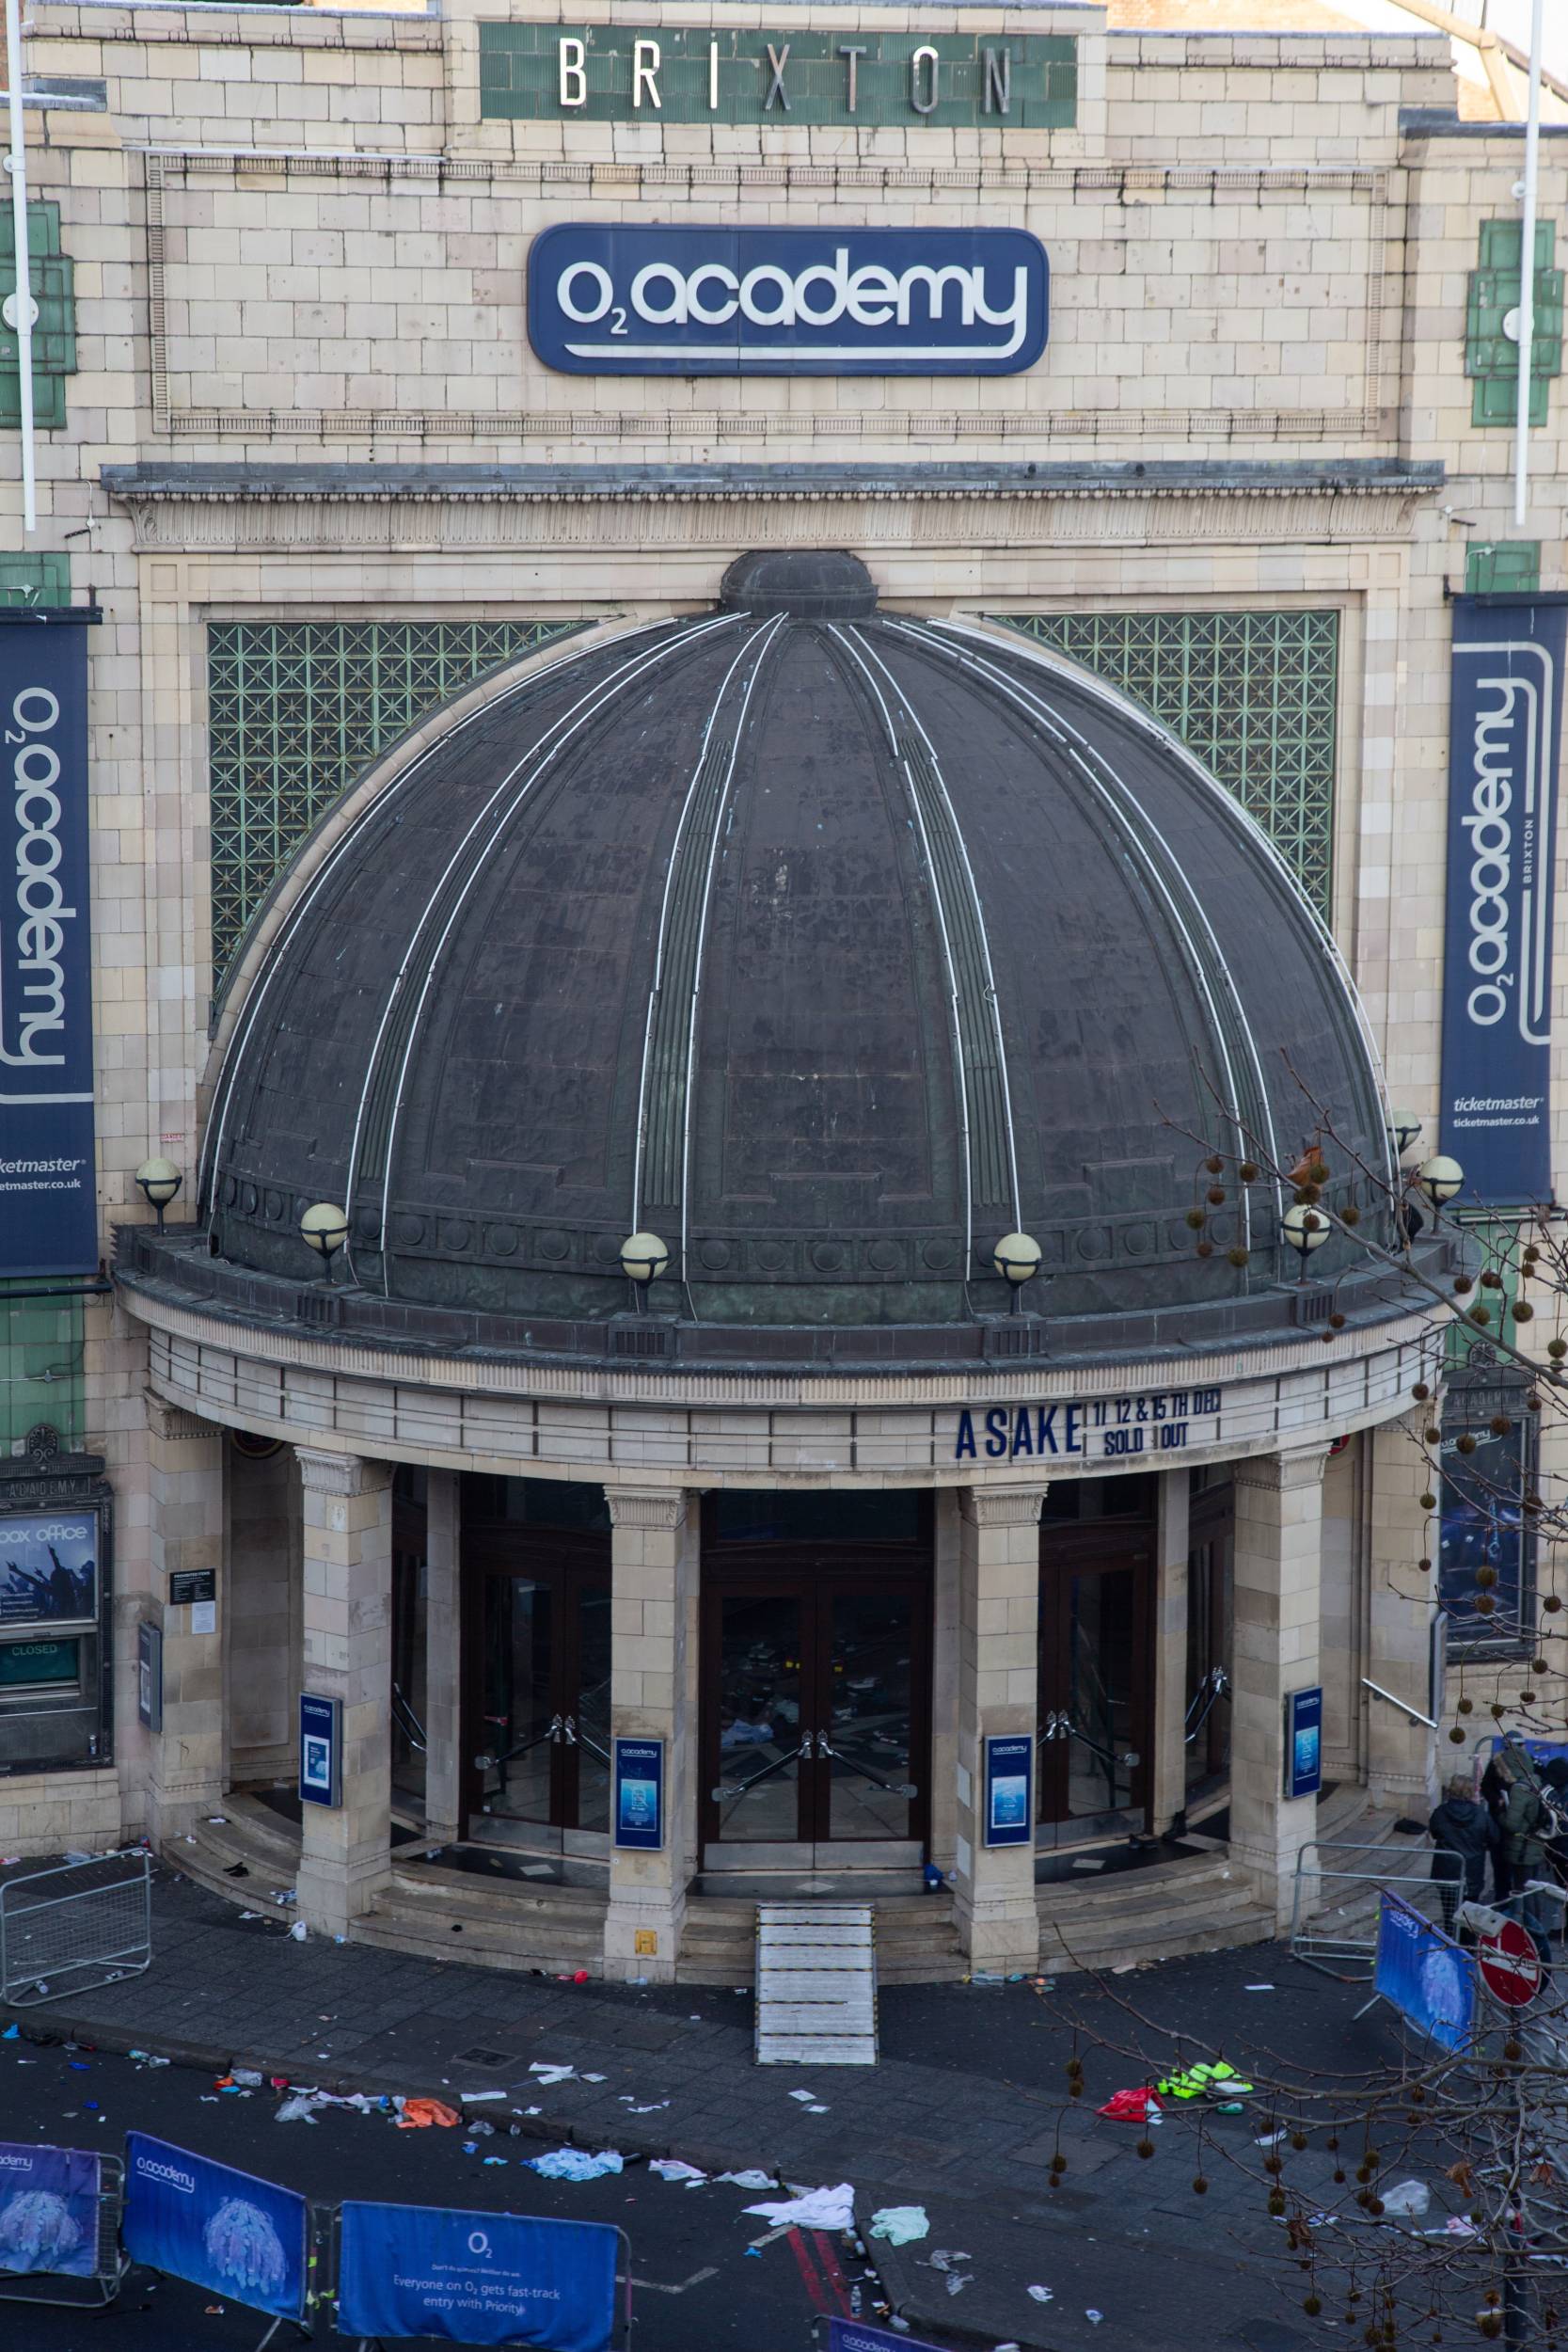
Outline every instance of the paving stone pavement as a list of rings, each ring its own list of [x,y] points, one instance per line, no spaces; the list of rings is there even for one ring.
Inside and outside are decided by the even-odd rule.
[[[896,2307],[957,2342],[1064,2344],[1093,2335],[1101,2352],[1116,2352],[1120,2330],[1081,2318],[1120,2265],[1110,2248],[1128,2245],[1169,2272],[1168,2294],[1180,2301],[1187,2276],[1194,2342],[1206,2340],[1214,2279],[1234,2274],[1238,2305],[1268,2311],[1276,2238],[1261,2211],[1257,2180],[1218,2160],[1204,2165],[1213,2183],[1201,2203],[1191,2194],[1193,2139],[1174,2116],[1160,2132],[1154,2160],[1137,2158],[1137,2131],[1101,2122],[1093,2111],[1114,2090],[1168,2063],[1176,2031],[1187,2055],[1224,2053],[1262,2080],[1279,2066],[1323,2058],[1369,2066],[1392,2055],[1386,2016],[1355,2017],[1368,1990],[1307,1972],[1276,1947],[1180,1961],[1106,1981],[891,1987],[879,1995],[881,2058],[875,2069],[755,2067],[750,1990],[612,1986],[489,1971],[288,1935],[286,1915],[252,1918],[160,1867],[154,1885],[154,1963],[149,1973],[60,2002],[11,2012],[26,2035],[52,2034],[221,2072],[235,2064],[325,2089],[445,2096],[487,2090],[507,2093],[474,2109],[553,2142],[683,2158],[710,2170],[757,2166],[803,2185],[854,2182],[863,2217],[878,2202],[926,2202],[934,2234],[987,2246],[988,2288],[975,2284],[969,2327],[919,2246],[883,2266]],[[1018,2276],[1056,2264],[1062,2299],[1046,2331]],[[1249,2116],[1205,2120],[1211,2139],[1246,2157],[1259,2123]],[[531,2062],[572,2066],[574,2077],[546,2090],[528,2072]],[[1066,2058],[1084,2054],[1085,2095],[1067,2097]],[[1050,2169],[1059,2151],[1069,2167],[1054,2188]]]

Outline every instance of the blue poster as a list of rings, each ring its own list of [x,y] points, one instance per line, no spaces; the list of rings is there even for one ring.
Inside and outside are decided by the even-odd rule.
[[[1031,1795],[1034,1745],[1031,1735],[989,1736],[985,1742],[985,1795],[984,1843],[989,1847],[1026,1844],[1032,1836]]]
[[[302,1692],[299,1701],[299,1750],[298,1792],[301,1802],[334,1808],[341,1804],[341,1700]]]
[[[657,1851],[663,1847],[664,1742],[656,1739],[617,1738],[614,1741],[614,1845],[623,1849]]]
[[[149,2136],[134,2132],[127,2135],[122,2243],[133,2260],[196,2284],[234,2302],[286,2318],[303,2318],[306,2304],[309,2206],[302,2196]]]
[[[0,610],[0,1277],[93,1273],[99,1261],[95,1164],[88,853],[86,621],[24,619]]]
[[[1323,1694],[1321,1687],[1313,1687],[1287,1695],[1285,1796],[1291,1800],[1318,1793],[1322,1785],[1322,1747]]]
[[[1465,1198],[1492,1205],[1528,1205],[1551,1198],[1549,1060],[1556,791],[1560,761],[1562,677],[1568,611],[1561,602],[1491,604],[1462,596],[1453,600],[1443,1015],[1441,1149],[1460,1161],[1466,1177]]]
[[[347,2201],[341,2208],[338,2332],[361,2337],[426,2337],[471,2345],[548,2346],[550,2352],[606,2352],[614,2329],[619,2232],[610,2225],[522,2218],[511,2215]]]
[[[21,1628],[95,1623],[98,1614],[101,1523],[96,1510],[78,1508],[39,1513],[0,1515],[0,1630],[9,1632]]]
[[[1476,1999],[1475,1961],[1407,1904],[1386,1890],[1382,1894],[1374,1973],[1374,1990],[1427,2037],[1451,2052],[1465,2049],[1470,2038]]]
[[[1041,357],[1048,332],[1048,262],[1037,238],[1015,229],[776,228],[562,223],[534,238],[527,268],[529,336],[534,353],[551,369],[585,374],[681,375],[995,375],[1026,370]]]
[[[98,2269],[100,2165],[95,2153],[0,2142],[0,2274],[49,2274],[90,2279]]]

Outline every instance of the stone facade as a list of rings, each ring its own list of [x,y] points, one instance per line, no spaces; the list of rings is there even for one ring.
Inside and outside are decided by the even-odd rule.
[[[160,1152],[195,1176],[213,1038],[233,1015],[214,998],[205,628],[215,620],[496,617],[588,623],[705,606],[729,559],[752,546],[853,547],[889,606],[927,614],[1331,608],[1341,624],[1332,914],[1399,1101],[1436,1111],[1449,631],[1444,597],[1476,546],[1513,539],[1510,434],[1476,426],[1464,345],[1479,223],[1516,218],[1517,130],[1457,120],[1448,40],[1431,36],[1113,31],[1097,8],[877,8],[886,32],[1069,37],[1078,42],[1074,119],[1053,128],[833,120],[497,119],[483,104],[480,16],[461,0],[443,16],[35,2],[27,70],[61,96],[28,99],[28,175],[73,264],[76,349],[62,427],[39,434],[40,529],[24,545],[14,466],[0,482],[6,547],[69,557],[72,591],[103,608],[90,650],[94,980],[102,1231],[145,1219],[133,1171]],[[696,1700],[695,1494],[704,1486],[798,1480],[957,1487],[941,1499],[933,1832],[976,1957],[1029,1965],[1032,1915],[1017,1864],[975,1846],[976,1740],[1029,1719],[1020,1546],[1039,1494],[1022,1470],[977,1486],[949,1456],[956,1391],[798,1397],[566,1390],[436,1364],[360,1360],[286,1336],[241,1345],[197,1316],[91,1296],[82,1306],[83,1439],[103,1453],[118,1500],[115,1769],[0,1784],[0,1846],[29,1851],[179,1832],[232,1773],[288,1769],[299,1677],[344,1699],[356,1799],[309,1822],[299,1888],[305,1914],[342,1933],[386,1881],[388,1464],[428,1465],[452,1516],[457,1469],[603,1480],[613,1491],[617,1727],[680,1742]],[[1226,1368],[1232,1414],[1214,1454],[1238,1468],[1237,1743],[1258,1792],[1234,1820],[1235,1847],[1276,1909],[1311,1816],[1277,1798],[1280,1692],[1323,1671],[1331,1767],[1417,1811],[1433,1768],[1430,1739],[1364,1682],[1420,1708],[1429,1601],[1410,1578],[1431,1543],[1410,1400],[1431,1337],[1417,1321],[1380,1350],[1315,1342]],[[741,222],[1028,228],[1052,256],[1052,338],[1037,369],[993,379],[555,377],[531,353],[523,317],[531,242],[554,222]],[[604,1964],[625,1974],[665,1974],[680,1937],[689,1850],[614,1865]],[[1529,523],[1544,589],[1565,588],[1563,389],[1554,382],[1533,447]],[[222,1562],[214,1630],[197,1635],[166,1599],[169,1568]],[[164,1630],[164,1727],[136,1724],[135,1625]],[[768,12],[683,0],[668,22],[752,31]],[[1565,220],[1568,147],[1543,139],[1542,218]],[[458,1610],[451,1540],[430,1586],[451,1661]],[[224,1429],[301,1448],[303,1503],[290,1457],[230,1459]],[[429,1786],[432,1822],[454,1825],[453,1732]],[[585,0],[572,22],[640,24],[654,9]],[[1162,1627],[1185,1623],[1177,1551],[1166,1547]],[[792,8],[800,36],[842,34],[841,9]],[[1180,1811],[1180,1757],[1158,1760],[1159,1813]],[[1556,1162],[1568,1158],[1568,1089],[1557,1066]],[[1164,1672],[1166,1740],[1181,1677]]]

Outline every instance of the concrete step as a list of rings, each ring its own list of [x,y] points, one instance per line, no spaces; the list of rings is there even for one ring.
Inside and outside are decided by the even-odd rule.
[[[1138,1926],[1122,1928],[1104,1941],[1088,1934],[1076,1934],[1063,1923],[1070,1954],[1050,1931],[1042,1931],[1038,1972],[1049,1977],[1082,1971],[1107,1972],[1126,1963],[1169,1959],[1189,1954],[1241,1947],[1272,1940],[1277,1932],[1273,1915],[1245,1899],[1209,1913],[1188,1912],[1154,1916]]]
[[[1042,1920],[1054,1917],[1107,1923],[1138,1916],[1154,1907],[1199,1899],[1207,1894],[1217,1899],[1231,1888],[1246,1883],[1225,1856],[1179,1861],[1119,1873],[1106,1881],[1084,1875],[1068,1882],[1042,1882],[1037,1884],[1037,1906]]]
[[[353,1924],[350,1941],[443,1962],[459,1961],[466,1965],[517,1971],[536,1968],[551,1975],[580,1967],[596,1976],[602,1973],[603,1921],[591,1932],[552,1920],[520,1921],[511,1928],[492,1920],[455,1920],[423,1913],[411,1916],[378,1894],[369,1914]]]

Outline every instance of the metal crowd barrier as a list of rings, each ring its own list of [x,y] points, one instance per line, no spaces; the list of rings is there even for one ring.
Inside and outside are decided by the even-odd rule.
[[[145,1971],[150,1963],[150,1859],[145,1852],[126,1852],[58,1866],[0,1882],[0,2005],[26,2007],[70,1995]]]
[[[1380,1890],[1396,1883],[1402,1899],[1438,1925],[1442,1921],[1441,1881],[1431,1877],[1433,1860],[1439,1852],[1455,1864],[1455,1882],[1462,1888],[1464,1864],[1459,1855],[1428,1846],[1406,1848],[1310,1840],[1298,1853],[1293,1888],[1290,1947],[1292,1957],[1343,1981],[1371,1978],[1375,1962]]]
[[[10,2271],[6,2268],[5,2249],[0,2247],[0,2305],[24,2302],[95,2312],[109,2308],[116,2300],[131,2265],[119,2244],[119,2226],[124,2199],[124,2166],[119,2156],[87,2151],[98,2167],[96,2237],[91,2273]]]

